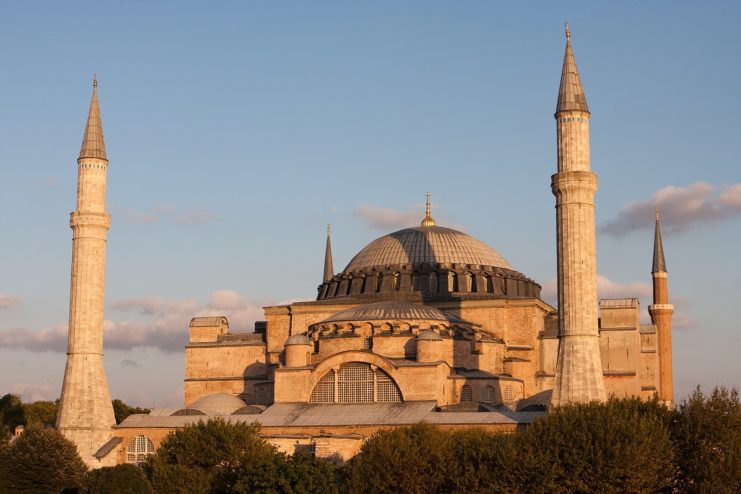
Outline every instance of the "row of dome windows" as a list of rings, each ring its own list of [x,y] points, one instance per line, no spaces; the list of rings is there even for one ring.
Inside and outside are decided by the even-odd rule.
[[[483,403],[494,404],[499,402],[496,389],[492,385],[487,385],[483,390],[479,401]],[[473,391],[470,385],[463,385],[461,389],[460,402],[473,402]],[[504,402],[511,402],[514,398],[512,385],[504,385],[502,396]]]
[[[472,293],[499,293],[505,296],[508,292],[508,278],[502,278],[485,274],[478,277],[469,271],[459,275],[453,272],[439,275],[433,272],[428,275],[411,275],[411,287],[412,291],[424,291],[433,293],[440,292],[457,292],[462,291]],[[320,298],[330,298],[347,295],[364,293],[378,293],[382,291],[402,291],[402,275],[398,271],[390,275],[379,274],[375,280],[375,286],[368,286],[368,276],[362,276],[358,278],[351,278],[344,283],[335,280],[323,286]]]

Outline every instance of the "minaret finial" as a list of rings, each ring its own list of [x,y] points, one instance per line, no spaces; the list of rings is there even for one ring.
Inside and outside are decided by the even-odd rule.
[[[436,226],[435,220],[431,217],[430,198],[430,194],[428,191],[426,194],[426,202],[425,217],[421,223],[421,227],[431,227]]]
[[[97,82],[97,76],[95,72],[93,75],[93,87],[96,88],[97,88],[98,83]]]
[[[656,221],[659,221],[660,217],[659,210],[658,206],[656,206],[655,211],[655,215]]]
[[[331,233],[331,224],[327,224],[327,237],[330,237]]]
[[[570,26],[567,20],[565,23],[565,35],[568,43],[570,40],[571,35]]]

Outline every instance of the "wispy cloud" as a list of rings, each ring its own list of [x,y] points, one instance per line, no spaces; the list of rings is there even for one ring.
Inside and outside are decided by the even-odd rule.
[[[104,321],[104,344],[106,349],[129,350],[133,348],[145,347],[156,348],[164,352],[180,352],[188,339],[188,325],[192,317],[225,315],[229,321],[231,330],[242,332],[252,331],[255,321],[263,318],[262,306],[268,302],[252,300],[232,290],[213,291],[207,303],[199,303],[194,300],[168,300],[160,298],[145,298],[114,301],[109,304],[110,309],[121,313],[132,312],[149,317],[143,322],[118,318]],[[19,348],[35,352],[64,352],[67,345],[67,323],[61,323],[53,327],[35,331],[24,328],[16,328],[0,331],[0,348]]]
[[[669,186],[662,188],[645,201],[629,203],[618,213],[617,217],[601,225],[600,231],[617,237],[638,230],[653,228],[653,216],[656,207],[660,208],[662,231],[670,234],[684,232],[702,224],[721,221],[741,215],[741,183],[723,187],[719,187],[703,182],[696,182],[685,187]]]
[[[387,231],[393,229],[398,229],[413,226],[417,226],[423,216],[420,211],[425,210],[416,205],[413,209],[400,210],[389,208],[381,208],[366,204],[363,204],[355,210],[352,215],[366,222],[369,228],[379,230]]]
[[[182,214],[175,218],[175,223],[179,225],[192,225],[204,223],[211,220],[215,218],[215,214],[206,208],[203,208],[198,210],[188,211]]]
[[[14,383],[8,392],[19,395],[24,403],[30,403],[42,400],[47,401],[53,401],[60,397],[61,389],[58,387],[47,384]]]
[[[139,364],[135,361],[131,359],[124,359],[120,362],[120,366],[125,367],[131,367],[135,368],[140,367]]]
[[[647,308],[652,301],[653,291],[651,284],[639,281],[624,283],[614,281],[603,275],[597,275],[597,281],[598,299],[641,298],[641,323],[650,323],[650,318]],[[675,307],[672,322],[672,329],[684,329],[691,328],[694,324],[693,320],[686,314],[685,310],[690,305],[689,298],[680,296],[673,296],[670,301]],[[541,298],[550,304],[557,308],[557,279],[551,279],[542,286]]]
[[[4,293],[0,293],[0,309],[8,308],[16,306],[20,304],[20,299],[14,296]]]

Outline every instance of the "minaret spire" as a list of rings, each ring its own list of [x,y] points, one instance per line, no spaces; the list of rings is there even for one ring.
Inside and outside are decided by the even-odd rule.
[[[667,272],[662,239],[661,235],[659,210],[657,206],[655,213],[655,230],[654,249],[652,270],[652,274],[661,272],[665,273]]]
[[[107,160],[102,123],[101,119],[97,94],[97,78],[94,73],[93,80],[93,91],[90,104],[87,122],[81,147],[79,158],[95,158]]]
[[[660,229],[659,211],[657,207],[655,218],[655,233],[652,272],[653,286],[653,304],[649,305],[648,310],[653,323],[657,329],[659,372],[659,380],[658,393],[660,401],[669,406],[673,406],[673,381],[671,323],[674,307],[669,303],[668,294],[668,278]]]
[[[425,217],[421,223],[421,227],[431,227],[436,226],[435,220],[431,217],[430,194],[428,191],[426,194],[426,208]]]
[[[589,112],[585,95],[571,45],[571,30],[567,22],[565,28],[566,44],[558,99],[556,113],[571,110],[577,110],[585,112]]]
[[[324,269],[323,282],[327,282],[331,281],[334,275],[333,266],[333,261],[332,257],[330,233],[330,226],[328,223],[327,228],[327,234],[325,254]]]

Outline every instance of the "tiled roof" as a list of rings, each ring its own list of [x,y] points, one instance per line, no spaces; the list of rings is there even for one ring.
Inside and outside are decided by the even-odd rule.
[[[344,270],[349,273],[354,270],[393,265],[428,263],[432,264],[439,263],[453,264],[454,263],[489,266],[513,269],[509,263],[496,251],[482,242],[466,234],[452,229],[437,226],[409,228],[397,231],[374,240],[359,252],[350,262]]]

